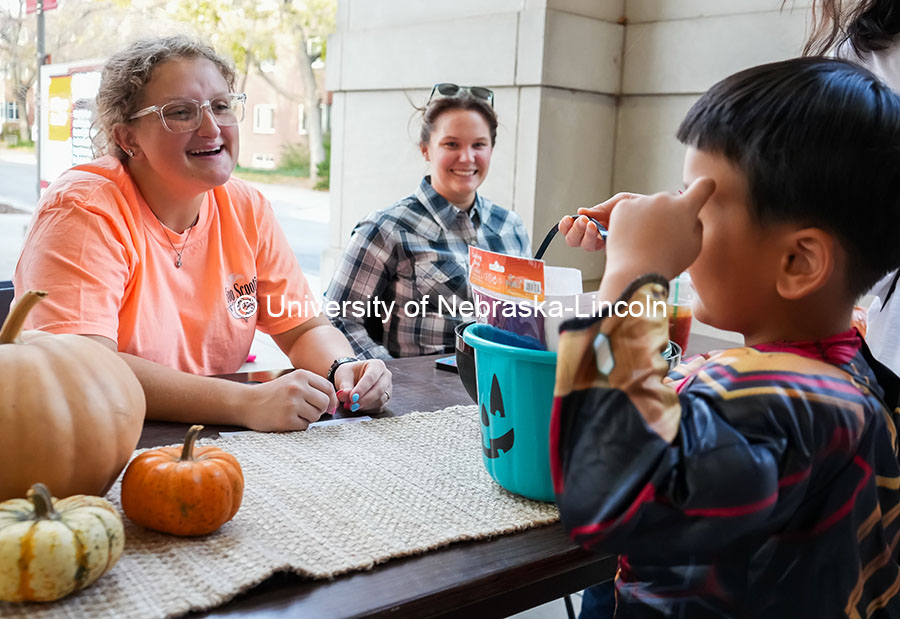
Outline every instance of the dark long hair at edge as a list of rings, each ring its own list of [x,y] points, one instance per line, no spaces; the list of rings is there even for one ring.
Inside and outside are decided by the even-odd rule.
[[[895,0],[814,0],[812,7],[811,33],[803,49],[803,56],[826,54],[847,41],[858,56],[889,47],[900,30],[900,2]]]

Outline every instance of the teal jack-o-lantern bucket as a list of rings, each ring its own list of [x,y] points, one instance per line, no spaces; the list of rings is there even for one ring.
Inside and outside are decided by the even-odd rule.
[[[491,477],[505,489],[528,498],[544,501],[554,501],[554,496],[550,473],[549,448],[549,432],[557,356],[555,352],[515,347],[489,340],[495,330],[487,325],[473,324],[464,330],[463,340],[474,349],[478,400],[481,419],[483,462]]]

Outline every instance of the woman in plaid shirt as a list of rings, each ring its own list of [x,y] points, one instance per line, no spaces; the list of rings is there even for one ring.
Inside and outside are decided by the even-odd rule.
[[[425,176],[414,193],[385,209],[375,211],[357,224],[325,296],[343,308],[331,321],[345,333],[359,357],[384,358],[423,355],[453,350],[454,328],[462,319],[448,310],[470,298],[467,281],[468,246],[521,256],[530,255],[530,243],[521,217],[476,194],[486,177],[496,139],[497,117],[493,109],[493,92],[484,88],[442,83],[435,86],[423,115],[420,143],[421,153],[431,165],[431,176]],[[353,308],[368,308],[364,316]]]

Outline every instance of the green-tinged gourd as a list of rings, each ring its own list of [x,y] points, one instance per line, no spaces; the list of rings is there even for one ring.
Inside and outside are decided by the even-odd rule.
[[[121,517],[113,505],[104,499],[96,496],[75,495],[59,500],[52,498],[45,484],[37,483],[28,492],[28,499],[13,499],[0,503],[0,600],[10,602],[35,601],[53,601],[92,584],[118,561],[124,548],[124,531]]]

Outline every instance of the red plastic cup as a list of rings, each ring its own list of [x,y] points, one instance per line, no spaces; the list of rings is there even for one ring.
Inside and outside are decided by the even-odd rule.
[[[669,339],[677,343],[684,352],[687,348],[692,322],[692,313],[690,304],[681,304],[675,305],[670,303],[667,308],[667,312],[669,328]]]

